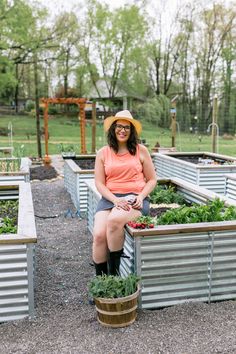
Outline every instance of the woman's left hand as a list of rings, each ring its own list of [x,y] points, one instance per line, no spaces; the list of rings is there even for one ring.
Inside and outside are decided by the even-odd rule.
[[[132,208],[137,209],[142,209],[143,205],[143,197],[141,195],[137,195],[135,202],[132,204]]]

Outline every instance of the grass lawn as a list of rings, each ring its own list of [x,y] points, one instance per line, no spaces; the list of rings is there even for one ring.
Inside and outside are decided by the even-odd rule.
[[[13,136],[14,154],[17,156],[37,156],[36,131],[36,124],[35,117],[29,116],[0,116],[0,128],[7,128],[10,121],[12,123],[13,131]],[[71,117],[53,116],[49,121],[49,154],[60,154],[60,144],[69,145],[73,145],[77,154],[81,152],[80,135],[80,131],[79,122],[77,117]],[[178,151],[211,151],[211,135],[201,135],[200,140],[198,134],[177,133],[176,140],[176,147]],[[143,121],[143,130],[141,138],[146,140],[149,145],[150,150],[158,142],[163,147],[171,147],[171,131],[169,130],[160,128]],[[219,136],[219,153],[231,156],[236,156],[235,140],[225,140]],[[97,149],[106,144],[106,137],[103,128],[102,122],[98,122],[96,129],[96,147]],[[92,132],[90,123],[86,123],[86,149],[89,154],[91,151],[91,140]],[[0,136],[0,147],[5,146],[9,146],[9,138],[6,136]],[[43,155],[45,154],[44,141],[42,137],[42,149]],[[41,127],[43,127],[43,117],[41,120]]]

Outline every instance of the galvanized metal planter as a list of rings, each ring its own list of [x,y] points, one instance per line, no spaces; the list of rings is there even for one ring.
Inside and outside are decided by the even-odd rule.
[[[121,264],[121,274],[126,277],[130,272],[134,272],[141,277],[142,289],[139,304],[140,308],[151,309],[192,301],[210,302],[218,300],[236,299],[236,221],[233,221],[159,226],[152,229],[146,229],[142,230],[125,227],[125,242],[124,249],[129,258],[123,258]],[[217,197],[225,201],[229,205],[236,205],[236,203],[205,189],[177,178],[159,180],[159,183],[170,183],[176,186],[177,190],[184,195],[186,201],[204,204]],[[99,196],[93,183],[89,181],[88,229],[92,232],[93,224],[92,215]]]
[[[29,158],[0,158],[0,182],[7,182],[22,181],[29,182],[30,180],[30,168],[31,162]],[[15,164],[15,167],[19,165],[19,169],[12,171],[11,172],[10,167],[8,171],[4,169],[4,163],[6,166],[8,160],[9,163]]]
[[[34,315],[34,246],[37,241],[32,198],[30,183],[18,182],[9,183],[7,182],[0,182],[0,199],[19,199],[17,234],[1,234],[0,237],[0,323],[2,322],[20,319],[29,316],[31,319]]]
[[[229,174],[225,176],[225,196],[231,199],[236,200],[236,173],[234,174]]]
[[[158,177],[164,177],[168,178],[173,177],[178,177],[189,182],[206,188],[210,190],[223,195],[225,190],[225,174],[230,173],[236,173],[236,159],[229,156],[222,155],[205,152],[196,152],[176,153],[174,152],[165,154],[153,153],[152,158]],[[227,164],[221,165],[199,165],[194,163],[181,160],[184,156],[189,157],[189,159],[200,156],[203,156],[210,159],[217,159],[226,163]]]
[[[64,159],[64,183],[66,190],[70,193],[73,203],[77,210],[80,214],[82,216],[86,215],[87,211],[87,187],[84,181],[90,180],[94,178],[94,170],[85,170],[80,168],[74,161],[74,159]],[[80,155],[76,156],[76,160],[81,160],[94,158],[95,159],[96,155]]]

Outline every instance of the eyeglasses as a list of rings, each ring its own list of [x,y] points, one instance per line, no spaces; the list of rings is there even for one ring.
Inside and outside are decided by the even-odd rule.
[[[122,131],[123,128],[125,131],[125,132],[129,132],[131,128],[132,127],[128,125],[124,126],[120,124],[116,124],[116,127],[117,131]]]

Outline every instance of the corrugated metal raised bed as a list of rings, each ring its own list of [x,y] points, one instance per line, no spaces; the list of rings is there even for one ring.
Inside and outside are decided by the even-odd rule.
[[[225,174],[230,173],[236,173],[236,159],[232,157],[208,152],[190,152],[176,153],[174,152],[165,154],[153,153],[152,158],[158,177],[163,177],[167,178],[174,177],[178,177],[192,183],[206,188],[220,194],[224,194],[225,186]]]
[[[16,158],[12,157],[10,158],[0,158],[0,182],[2,182],[7,181],[5,182],[22,181],[29,182],[30,178],[30,168],[31,162],[29,158]]]
[[[84,216],[87,212],[87,187],[85,181],[89,180],[94,178],[94,168],[92,164],[95,160],[96,155],[78,155],[72,159],[64,159],[64,184],[66,189],[70,194],[74,205],[81,216]],[[84,168],[80,166],[86,161],[88,161],[91,168]]]
[[[234,174],[229,174],[225,176],[225,195],[226,197],[231,199],[236,200],[236,173]]]
[[[236,221],[229,221],[157,226],[152,229],[134,229],[127,226],[125,230],[125,252],[130,258],[123,258],[121,264],[121,274],[125,276],[134,271],[141,277],[142,290],[140,297],[139,306],[146,309],[159,308],[171,305],[192,301],[210,302],[218,300],[236,299]],[[205,189],[177,178],[165,180],[159,180],[158,183],[170,183],[183,195],[186,201],[204,205],[210,200],[217,198],[225,201],[227,205],[236,205],[236,203]],[[88,228],[91,233],[93,226],[93,215],[99,195],[93,183],[89,182]]]
[[[28,316],[31,318],[34,316],[34,246],[37,241],[32,198],[30,183],[18,182],[8,183],[10,182],[0,182],[0,200],[19,199],[17,230],[17,233],[11,234],[0,234],[0,323],[7,321],[21,319]]]

